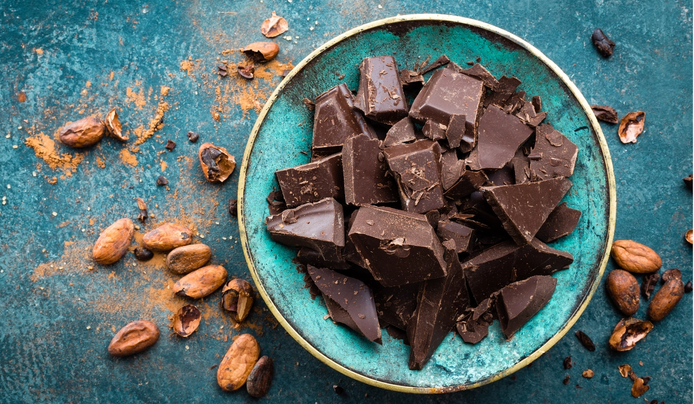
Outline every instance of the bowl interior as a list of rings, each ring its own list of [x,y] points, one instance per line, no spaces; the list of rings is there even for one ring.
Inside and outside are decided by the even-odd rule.
[[[495,380],[524,366],[551,346],[567,331],[583,310],[601,276],[613,227],[613,209],[611,167],[602,135],[595,121],[584,108],[588,106],[578,91],[574,92],[540,52],[528,50],[511,35],[482,23],[455,17],[408,16],[392,19],[386,23],[372,23],[334,43],[330,43],[304,66],[300,65],[281,85],[260,116],[246,150],[239,194],[244,247],[253,276],[266,301],[285,328],[305,347],[322,360],[343,373],[368,383],[392,389],[416,392],[439,392],[469,388]],[[295,250],[271,241],[264,224],[268,211],[265,197],[277,185],[274,175],[275,170],[308,163],[312,136],[313,114],[302,102],[302,98],[314,99],[317,95],[342,82],[355,90],[358,84],[358,67],[363,57],[394,54],[400,68],[412,67],[414,63],[430,55],[432,61],[443,53],[461,66],[479,56],[483,65],[495,76],[508,75],[520,78],[522,83],[519,89],[541,97],[549,122],[580,148],[574,175],[570,178],[574,185],[564,199],[569,206],[583,211],[575,232],[555,242],[550,246],[573,253],[575,260],[569,269],[555,274],[558,282],[554,298],[509,341],[505,341],[497,321],[491,326],[489,336],[476,346],[465,344],[457,334],[451,332],[422,371],[409,371],[407,363],[410,348],[383,331],[383,346],[371,343],[345,327],[324,319],[327,310],[319,298],[312,300],[294,263]]]

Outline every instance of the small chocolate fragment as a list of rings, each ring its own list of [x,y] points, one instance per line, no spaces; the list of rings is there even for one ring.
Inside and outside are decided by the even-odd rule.
[[[636,143],[638,136],[643,132],[645,121],[645,112],[641,111],[630,112],[623,117],[620,122],[618,133],[621,142],[625,144],[628,143]]]
[[[168,185],[168,180],[162,175],[161,175],[157,178],[156,183],[159,186],[163,186]]]
[[[516,91],[500,106],[504,112],[509,114],[516,115],[527,102],[525,99],[526,91]],[[533,112],[534,114],[534,107]]]
[[[481,227],[488,230],[494,230],[503,231],[503,227],[500,220],[489,205],[480,191],[475,191],[468,196],[462,203],[459,214],[453,217],[453,219],[465,223],[468,218],[472,215],[471,218],[478,222],[478,225],[472,227]],[[466,217],[459,217],[463,215]],[[507,234],[505,238],[509,237]]]
[[[447,65],[450,61],[450,59],[444,54],[443,54],[433,62],[427,66],[421,69],[419,73],[422,75],[427,73],[442,66]]]
[[[566,375],[562,382],[564,385],[568,385],[568,384],[570,381],[570,376],[568,375]]]
[[[491,105],[495,105],[500,106],[504,105],[511,96],[515,91],[517,87],[521,84],[521,81],[515,77],[502,76],[498,81],[498,84],[495,90],[489,95],[485,98],[484,103],[485,108]]]
[[[424,215],[406,212],[390,208],[365,206],[358,210],[348,234],[373,277],[384,286],[388,287],[420,282],[425,280],[440,278],[446,276],[446,264],[443,256],[444,250],[433,229]]]
[[[496,307],[502,331],[509,341],[517,331],[524,325],[548,303],[554,292],[557,282],[556,278],[549,276],[533,276],[527,279],[513,283],[505,287],[500,291]]]
[[[268,208],[270,215],[274,215],[280,213],[287,208],[282,195],[281,191],[273,190],[268,195],[266,198],[268,204]]]
[[[304,165],[278,170],[275,174],[287,207],[295,207],[307,203],[315,202],[330,197],[343,200],[344,196],[343,171],[341,154],[335,154]]]
[[[591,338],[582,331],[581,330],[577,330],[575,334],[580,343],[589,351],[591,352],[595,351],[596,347]]]
[[[690,279],[684,286],[684,293],[691,293],[693,289],[692,281]]]
[[[536,95],[532,97],[531,102],[533,106],[536,113],[540,113],[540,112],[542,108],[542,101],[540,96],[538,95]]]
[[[484,86],[492,90],[496,89],[499,85],[499,81],[485,68],[481,65],[476,62],[473,66],[467,69],[461,69],[460,72],[464,74],[480,80],[484,83]]]
[[[613,54],[613,50],[616,44],[608,38],[601,29],[598,28],[594,30],[591,36],[591,39],[594,45],[602,56],[606,58],[610,57]]]
[[[523,99],[524,100],[520,100],[520,109],[514,114],[522,121],[531,127],[537,127],[546,117],[548,113],[544,112],[536,113],[534,105],[530,102]]]
[[[452,115],[464,115],[466,119],[466,126],[473,134],[476,130],[476,123],[478,116],[479,106],[484,96],[484,87],[481,81],[448,68],[435,71],[427,83],[414,100],[409,112],[409,116],[418,121],[423,122],[430,120],[445,125],[449,123]]]
[[[379,141],[363,134],[346,139],[342,151],[342,165],[344,181],[344,197],[347,204],[359,206],[398,202],[397,186],[392,176],[387,175],[387,164],[384,159],[379,159]]]
[[[190,130],[187,134],[187,136],[190,142],[192,143],[196,143],[199,139],[199,134],[195,132],[191,131]]]
[[[134,251],[134,254],[137,260],[142,261],[148,261],[153,258],[153,252],[145,248],[141,247],[137,247]]]
[[[501,186],[485,187],[481,188],[485,198],[501,221],[505,229],[518,244],[524,244],[530,242],[571,186],[571,182],[563,177],[538,182]]]
[[[571,369],[573,366],[573,364],[571,356],[567,356],[563,361],[563,368],[566,370]]]
[[[409,117],[405,117],[400,121],[395,124],[389,129],[383,142],[383,147],[390,147],[405,143],[411,142],[416,140],[414,125]]]
[[[529,138],[533,131],[530,127],[522,122],[518,117],[506,113],[497,106],[493,105],[487,108],[480,119],[477,138],[477,145],[468,158],[467,163],[473,170],[486,169],[499,169],[505,166],[514,156],[519,147]]]
[[[530,169],[533,180],[540,180],[558,177],[568,177],[572,175],[574,170],[578,149],[576,145],[569,140],[560,132],[556,130],[549,124],[544,124],[536,128],[536,141],[530,155]]]
[[[323,151],[323,153],[332,154],[338,152],[342,146],[345,139],[353,135],[364,133],[375,138],[360,112],[353,109],[354,105],[352,94],[347,86],[343,83],[318,96],[315,100],[314,122],[312,147],[314,151]]]
[[[470,227],[448,220],[439,221],[439,222],[436,228],[437,234],[441,240],[453,240],[455,244],[455,251],[460,254],[461,253],[469,252],[472,246],[472,242],[475,236],[475,231]]]
[[[531,181],[530,166],[530,161],[523,151],[523,146],[517,150],[517,151],[510,163],[513,166],[515,179],[515,183],[519,184]]]
[[[247,80],[251,80],[254,79],[255,66],[253,62],[247,61],[249,62],[243,62],[238,64],[237,67],[237,71],[240,76]]]
[[[440,147],[438,143],[427,140],[400,145],[385,149],[384,153],[390,168],[397,180],[401,204],[403,209],[409,212],[422,213],[432,210],[441,208],[445,206],[441,181]]]
[[[513,165],[510,163],[502,168],[491,173],[488,172],[492,170],[487,170],[488,181],[490,186],[507,185],[511,185],[515,184],[515,173]]]
[[[235,168],[236,164],[235,158],[223,147],[216,146],[211,143],[204,143],[200,146],[198,155],[203,173],[208,182],[215,183],[222,183],[231,175]]]
[[[364,58],[360,66],[360,77],[359,88],[354,101],[355,107],[362,111],[365,116],[377,122],[388,125],[393,125],[408,115],[408,107],[398,73],[397,64],[393,56],[383,56],[379,57]]]
[[[229,214],[233,217],[237,217],[238,215],[238,211],[237,200],[235,199],[230,199],[228,203],[228,210]]]
[[[337,270],[348,270],[352,267],[349,263],[342,261],[327,261],[321,257],[320,253],[310,248],[306,247],[301,247],[298,251],[296,258],[298,262],[307,265],[311,265],[315,267],[326,268]]]
[[[432,140],[439,140],[446,139],[446,135],[447,127],[446,125],[440,124],[430,120],[428,120],[423,126],[422,130],[422,134],[426,137]]]
[[[169,139],[166,144],[165,147],[168,151],[172,151],[175,149],[176,145],[177,144],[173,141]]]
[[[550,248],[535,238],[530,244],[519,246],[510,240],[495,245],[486,249],[462,263],[469,288],[476,301],[480,302],[487,298],[496,291],[513,282],[524,280],[536,275],[550,275],[557,271],[565,269],[574,261],[570,253]]]
[[[218,70],[218,75],[223,78],[228,76],[228,68],[225,64],[221,64],[217,66]]]
[[[383,288],[376,293],[375,298],[378,315],[382,323],[388,324],[402,330],[406,330],[408,322],[417,308],[417,298],[420,284],[410,284],[396,287]]]
[[[422,75],[415,71],[408,69],[404,69],[399,72],[399,77],[402,85],[404,89],[409,90],[409,89],[418,90],[424,85],[425,81]]]
[[[457,154],[455,150],[449,150],[441,154],[441,176],[443,189],[447,190],[457,183],[464,171],[464,161],[458,159]]]
[[[267,227],[272,239],[285,245],[310,248],[320,253],[321,257],[327,261],[341,261],[341,250],[345,245],[344,218],[342,205],[332,198],[327,198],[316,203],[302,205],[293,209],[288,209],[279,214],[267,217]]]
[[[356,327],[358,332],[361,332],[367,339],[381,344],[381,332],[377,316],[374,299],[370,289],[360,280],[342,275],[329,269],[321,268],[317,268],[311,265],[307,265],[307,270],[312,279],[321,292],[340,306],[345,311],[346,311]]]
[[[470,150],[474,147],[475,141],[474,132],[470,131],[469,134],[465,126],[467,121],[465,115],[451,115],[451,117],[445,132],[445,136],[451,149],[460,147],[461,152],[466,152]]]
[[[566,202],[563,202],[554,209],[540,229],[536,234],[535,237],[544,242],[549,243],[569,234],[574,230],[581,216],[581,211],[570,208],[567,206]]]
[[[421,370],[446,336],[453,328],[459,313],[468,303],[467,289],[465,287],[465,278],[455,248],[455,243],[450,240],[444,242],[445,254],[445,259],[447,266],[447,275],[443,278],[425,281],[421,287],[418,297],[417,309],[408,322],[407,333],[411,348],[409,366],[410,370]]]
[[[302,101],[310,111],[314,111],[315,107],[315,106],[314,102],[307,98],[303,98]]]
[[[619,122],[618,115],[615,109],[609,106],[591,105],[591,108],[597,119],[611,124],[616,124]]]
[[[471,344],[477,344],[488,335],[488,331],[489,325],[483,322],[472,320],[472,317],[464,320],[457,323],[456,328],[459,335],[460,335],[464,342]]]
[[[647,274],[645,275],[642,281],[641,288],[641,292],[647,301],[649,299],[656,286],[659,279],[660,279],[660,275],[656,272],[657,273]]]
[[[487,175],[482,171],[464,170],[457,181],[450,189],[446,190],[445,196],[450,199],[454,200],[463,198],[468,196],[480,189],[488,180]]]

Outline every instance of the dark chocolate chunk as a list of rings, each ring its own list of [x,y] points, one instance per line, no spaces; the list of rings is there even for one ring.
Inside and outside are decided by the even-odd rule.
[[[428,138],[432,140],[439,140],[446,139],[447,126],[443,124],[437,123],[429,119],[423,126],[422,131],[423,135]]]
[[[571,182],[564,178],[555,178],[538,182],[500,186],[482,187],[481,190],[485,198],[501,221],[504,228],[518,245],[529,243],[564,196],[571,186]]]
[[[592,352],[596,350],[596,349],[595,345],[590,337],[582,331],[581,330],[577,330],[575,334],[580,343],[589,351]]]
[[[404,89],[413,89],[418,90],[424,85],[425,81],[422,75],[415,71],[408,69],[404,69],[399,72],[399,77],[402,85]]]
[[[408,115],[408,107],[398,73],[397,64],[393,56],[364,58],[360,66],[360,79],[358,92],[354,101],[355,107],[361,110],[365,116],[377,122],[388,125],[393,125]]]
[[[540,112],[542,108],[542,101],[540,96],[538,95],[536,95],[532,97],[531,102],[534,108],[535,112],[536,113],[540,113]]]
[[[168,182],[167,178],[162,175],[161,175],[157,178],[156,183],[159,186],[163,186],[168,185],[169,182]]]
[[[341,159],[341,154],[334,154],[334,155],[306,164],[277,171],[275,174],[283,195],[285,202],[288,207],[295,207],[307,203],[315,202],[330,197],[342,200],[344,196],[343,171]]]
[[[573,364],[571,356],[567,356],[563,361],[563,368],[566,370],[571,369],[573,366]]]
[[[657,272],[655,273],[645,275],[642,281],[641,288],[641,292],[646,300],[650,300],[649,299],[657,284],[660,276]]]
[[[501,222],[497,216],[489,205],[480,191],[470,193],[468,198],[464,200],[460,209],[461,213],[467,215],[471,215],[475,220],[484,224],[487,229],[496,229],[503,230]]]
[[[477,344],[488,335],[489,323],[479,320],[473,320],[471,316],[468,317],[457,323],[456,328],[463,341],[470,344]]]
[[[474,145],[475,139],[472,130],[468,133],[466,128],[467,122],[465,115],[452,115],[445,132],[445,136],[451,149],[460,148],[462,152],[466,152],[472,149]]]
[[[176,145],[177,144],[173,141],[169,139],[166,144],[165,147],[168,151],[172,151],[175,149]]]
[[[293,209],[287,209],[280,213],[267,218],[267,227],[272,239],[285,245],[301,247],[307,247],[319,252],[321,258],[327,261],[342,261],[341,250],[345,245],[344,217],[342,205],[332,198],[327,198],[316,203],[302,205]]]
[[[370,289],[364,283],[357,279],[342,275],[329,269],[321,268],[317,268],[311,265],[307,265],[307,270],[313,281],[323,294],[338,304],[340,308],[346,312],[351,320],[355,330],[361,333],[368,339],[381,344],[381,332],[378,320],[375,306],[375,302]],[[338,313],[336,317],[340,318]],[[333,320],[337,321],[334,316]]]
[[[346,139],[342,151],[342,166],[343,170],[345,203],[358,206],[384,203],[399,202],[397,187],[392,176],[387,175],[387,164],[383,158],[379,159],[380,150],[378,140],[370,138],[366,135],[362,134]]]
[[[535,110],[535,106],[530,102],[525,100],[521,100],[521,105],[519,110],[514,114],[526,124],[531,127],[537,127],[546,117],[546,112],[542,112],[538,113]]]
[[[279,213],[286,209],[287,207],[284,201],[281,191],[273,190],[267,195],[266,200],[268,203],[268,208],[270,215],[274,215]]]
[[[602,56],[606,58],[610,57],[613,53],[613,50],[616,44],[608,38],[600,28],[595,29],[591,36],[591,39],[594,45]]]
[[[327,308],[329,317],[331,318],[334,323],[342,324],[359,333],[361,333],[358,326],[350,316],[348,312],[345,310],[336,302],[324,293],[321,293],[321,295]]]
[[[420,74],[425,74],[429,72],[442,66],[447,65],[450,61],[450,60],[445,54],[443,55],[442,55],[433,62],[427,66],[421,69]]]
[[[190,142],[192,143],[196,143],[199,139],[199,134],[195,132],[191,131],[190,130],[187,134],[187,136]]]
[[[464,161],[458,159],[457,154],[454,150],[445,151],[441,156],[441,166],[442,174],[441,174],[443,189],[446,190],[452,187],[460,178],[464,170]]]
[[[499,319],[502,331],[507,339],[511,339],[516,332],[524,325],[548,303],[552,296],[556,286],[557,280],[550,276],[533,276],[527,279],[513,283],[505,287],[500,291],[496,305]]]
[[[512,163],[510,163],[500,169],[494,171],[491,173],[487,172],[487,174],[490,185],[511,185],[515,184],[515,172]]]
[[[500,106],[504,105],[511,96],[515,91],[517,87],[521,84],[521,81],[515,77],[502,76],[498,81],[498,85],[494,91],[484,99],[484,106],[485,108],[491,105],[495,105]]]
[[[524,154],[521,147],[516,153],[510,163],[513,167],[514,171],[515,183],[519,184],[531,181],[530,165],[530,161],[528,157]]]
[[[457,317],[464,307],[468,305],[468,299],[464,275],[453,242],[448,240],[444,245],[446,250],[445,259],[447,266],[447,275],[443,278],[426,281],[422,285],[418,295],[417,309],[409,321],[407,328],[407,333],[411,348],[409,366],[410,370],[421,370],[449,332],[453,330]]]
[[[518,91],[513,93],[505,103],[501,105],[502,108],[506,113],[515,115],[522,108],[526,101],[524,97],[526,95],[525,91]]]
[[[425,212],[425,216],[430,225],[436,230],[441,217],[440,213],[436,210],[433,210],[426,213]]]
[[[496,89],[499,85],[499,81],[485,68],[481,65],[476,63],[471,67],[467,69],[463,69],[459,72],[480,80],[484,83],[484,86],[492,90]]]
[[[419,284],[410,284],[397,287],[382,288],[375,295],[376,306],[378,315],[382,323],[389,324],[402,330],[406,330],[407,324],[415,310],[417,305],[417,297],[420,286]]]
[[[389,166],[397,180],[401,204],[403,209],[409,212],[423,213],[445,206],[441,181],[440,147],[438,143],[427,140],[386,148],[384,152]]]
[[[462,263],[468,284],[475,300],[481,302],[492,294],[510,283],[526,279],[536,275],[550,275],[559,270],[567,269],[573,261],[573,257],[569,253],[551,248],[535,238],[530,244],[519,246],[512,241],[506,241],[488,248],[475,255]]]
[[[469,252],[472,246],[472,242],[474,238],[475,231],[470,227],[448,220],[439,221],[439,222],[436,228],[437,234],[441,240],[453,240],[455,244],[455,249],[457,253]]]
[[[581,211],[569,208],[564,201],[554,209],[540,229],[536,234],[535,237],[544,242],[549,243],[569,234],[574,230],[581,216]]]
[[[498,169],[504,167],[514,156],[519,147],[529,138],[533,131],[530,127],[522,122],[518,117],[506,113],[497,106],[493,105],[487,108],[480,119],[477,138],[477,145],[468,158],[467,163],[473,170],[486,169]]]
[[[591,108],[597,119],[611,124],[617,124],[619,121],[618,115],[615,109],[609,106],[591,105]]]
[[[432,227],[424,215],[406,212],[390,208],[365,206],[358,210],[348,235],[374,278],[386,287],[396,286],[444,277],[446,273],[446,264],[443,256],[444,250]]]
[[[487,175],[482,171],[464,170],[455,184],[445,192],[445,196],[450,199],[456,200],[466,197],[470,195],[482,187],[488,180]]]
[[[344,393],[344,388],[338,385],[332,385],[333,389],[336,394],[341,395]]]
[[[298,251],[296,258],[298,262],[307,265],[311,265],[316,267],[333,269],[334,270],[348,270],[352,267],[349,263],[342,261],[328,261],[322,258],[320,253],[310,248],[306,247],[301,247]]]
[[[566,375],[562,382],[564,385],[568,385],[568,384],[570,381],[570,376],[568,375]]]
[[[339,151],[343,144],[345,139],[353,135],[363,133],[376,138],[366,123],[361,113],[353,109],[354,105],[351,92],[343,82],[315,98],[315,105],[313,135],[313,141],[312,146],[314,151],[319,151],[326,148],[331,154]]]
[[[530,161],[530,171],[533,180],[540,180],[558,177],[570,177],[573,173],[578,151],[578,147],[560,132],[556,130],[549,124],[544,124],[536,128],[536,136],[535,147],[532,148],[531,155],[540,155],[539,159],[533,158]]]
[[[383,147],[390,147],[401,144],[411,142],[416,140],[415,133],[415,128],[410,118],[406,117],[395,124],[389,129],[383,142]]]
[[[447,126],[452,115],[465,115],[467,128],[474,133],[480,105],[484,96],[484,90],[483,83],[479,80],[457,72],[449,68],[436,70],[424,87],[416,97],[409,112],[409,116],[418,121],[423,122],[430,120]]]

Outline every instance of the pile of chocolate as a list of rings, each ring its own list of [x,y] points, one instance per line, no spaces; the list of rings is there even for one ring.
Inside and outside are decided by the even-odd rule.
[[[267,217],[267,228],[274,241],[299,248],[297,257],[322,295],[331,318],[380,344],[382,326],[411,346],[409,369],[421,369],[448,333],[456,328],[465,342],[475,344],[487,335],[489,325],[497,318],[508,340],[551,299],[557,282],[550,274],[569,267],[573,255],[545,245],[572,232],[582,213],[559,203],[572,185],[566,178],[573,174],[578,148],[545,120],[539,96],[527,101],[517,78],[503,76],[498,80],[478,63],[465,70],[444,56],[426,68],[399,71],[393,56],[365,58],[360,66],[360,82],[356,96],[343,83],[316,97],[311,163],[275,172],[280,189],[268,197],[271,216]],[[426,83],[422,74],[434,71]]]

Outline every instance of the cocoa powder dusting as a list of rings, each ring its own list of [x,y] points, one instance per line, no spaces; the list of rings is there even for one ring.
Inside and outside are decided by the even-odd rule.
[[[83,160],[85,156],[81,153],[60,153],[56,148],[56,142],[48,136],[41,132],[32,136],[27,137],[25,141],[25,145],[32,148],[36,156],[41,159],[53,170],[59,169],[64,171],[65,175],[71,176]]]

